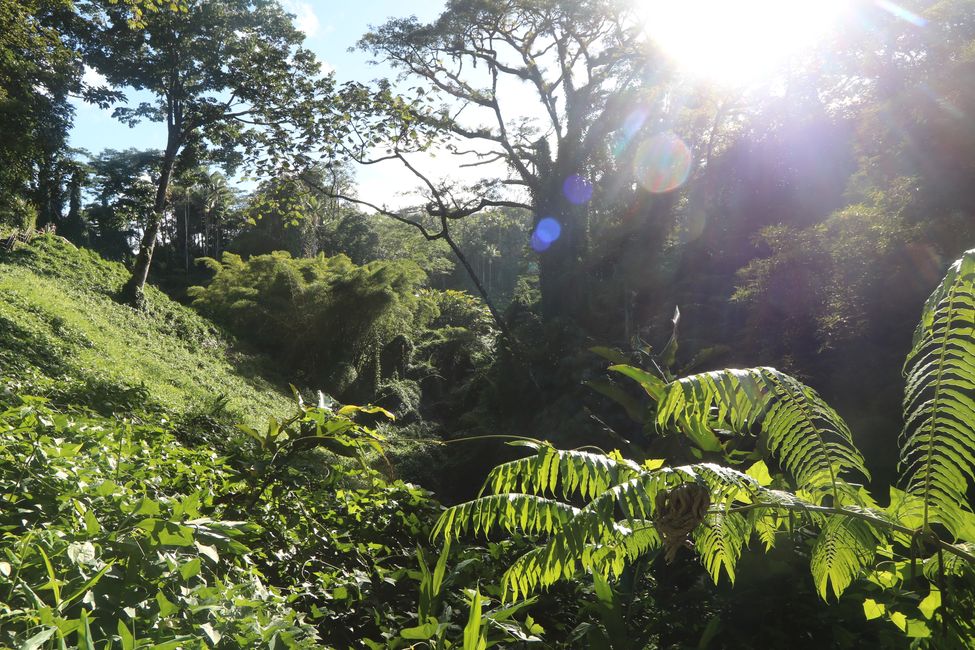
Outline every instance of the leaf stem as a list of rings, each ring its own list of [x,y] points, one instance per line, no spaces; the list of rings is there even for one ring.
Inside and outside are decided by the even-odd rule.
[[[814,512],[822,514],[838,516],[845,516],[862,520],[874,525],[907,535],[914,536],[918,535],[919,530],[910,528],[873,515],[868,512],[857,510],[807,504],[761,503],[755,503],[729,509],[729,512],[745,512],[762,508],[787,510],[791,512]],[[932,543],[940,550],[946,551],[975,565],[975,555],[958,546],[942,540],[933,531],[923,535],[924,539]]]

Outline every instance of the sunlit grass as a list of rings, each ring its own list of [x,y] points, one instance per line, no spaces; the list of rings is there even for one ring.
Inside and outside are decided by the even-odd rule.
[[[0,375],[28,380],[32,386],[55,395],[74,382],[122,389],[144,387],[153,405],[180,412],[208,402],[220,395],[227,395],[229,408],[254,422],[263,422],[271,413],[280,415],[290,411],[290,398],[261,375],[273,369],[270,363],[236,350],[215,328],[190,310],[168,300],[157,291],[152,291],[151,304],[156,310],[145,315],[115,302],[105,290],[115,281],[124,279],[124,267],[99,261],[88,253],[68,251],[67,245],[41,241],[39,254],[19,258],[23,265],[0,262]],[[45,274],[46,261],[58,260],[59,273]]]

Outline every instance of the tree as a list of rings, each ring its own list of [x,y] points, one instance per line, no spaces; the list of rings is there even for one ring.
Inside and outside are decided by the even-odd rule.
[[[242,163],[262,171],[290,166],[289,157],[313,148],[324,135],[324,122],[316,117],[324,114],[332,84],[311,52],[301,47],[303,37],[277,2],[270,0],[223,0],[212,2],[194,0],[177,10],[143,14],[123,4],[107,4],[94,9],[87,53],[90,62],[115,86],[150,91],[157,101],[114,110],[117,118],[130,124],[144,119],[166,123],[167,135],[152,209],[147,218],[133,273],[122,292],[123,300],[140,305],[168,197],[167,192],[178,158],[185,158],[184,164],[210,157],[232,170]],[[130,20],[140,16],[145,26],[136,29]]]
[[[156,187],[159,181],[159,151],[130,149],[122,151],[107,149],[90,161],[92,188],[95,193],[94,203],[89,205],[86,216],[92,230],[92,243],[103,254],[112,258],[127,259],[131,253],[130,239],[134,236],[145,215],[152,210]]]
[[[168,243],[168,262],[175,267],[182,267],[184,275],[188,273],[195,258],[205,256],[220,256],[235,228],[230,223],[237,199],[236,191],[228,184],[226,176],[218,171],[211,172],[204,166],[182,171],[171,185],[171,210],[167,211],[167,219],[162,228],[162,240]]]
[[[425,213],[438,221],[438,229],[424,232],[451,242],[449,222],[494,207],[521,207],[532,211],[534,229],[543,224],[540,265],[543,313],[549,317],[577,315],[585,301],[583,261],[588,250],[589,212],[585,199],[566,189],[566,184],[577,184],[585,194],[611,144],[611,134],[622,128],[629,112],[634,108],[632,88],[639,88],[652,59],[628,3],[606,0],[567,2],[556,0],[450,0],[443,14],[429,26],[413,18],[392,20],[362,38],[359,46],[403,71],[403,76],[420,81],[413,100],[383,96],[389,89],[380,88],[373,105],[386,103],[386,129],[378,139],[375,131],[355,130],[346,142],[346,151],[363,164],[395,159],[419,176],[428,198]],[[408,154],[435,146],[458,157],[458,164],[477,166],[501,162],[508,168],[511,177],[490,179],[465,189],[426,175]],[[526,109],[526,94],[512,92],[526,87],[533,98]],[[376,143],[385,148],[386,154],[372,155]],[[514,195],[503,190],[513,187],[522,190]]]
[[[0,221],[27,226],[24,201],[27,197],[42,222],[55,221],[63,204],[61,157],[72,115],[67,95],[80,90],[80,62],[69,38],[62,29],[71,13],[70,3],[54,0],[5,1],[0,7],[0,119],[4,133],[0,146]]]

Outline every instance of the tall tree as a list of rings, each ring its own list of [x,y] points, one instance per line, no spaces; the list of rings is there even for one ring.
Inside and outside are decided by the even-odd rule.
[[[62,179],[61,156],[72,115],[68,94],[80,92],[81,64],[64,29],[73,14],[70,3],[62,0],[11,0],[0,3],[0,122],[3,126],[3,135],[0,139],[0,221],[29,226],[33,218],[25,218],[25,210],[38,213],[43,221],[54,221],[60,212]]]
[[[131,254],[130,240],[136,232],[146,213],[151,212],[159,177],[160,151],[129,149],[122,151],[109,149],[90,160],[91,188],[94,193],[94,202],[88,205],[87,216],[92,232],[91,242],[104,255],[119,259],[128,259]]]
[[[104,4],[94,10],[88,55],[91,63],[115,86],[150,91],[157,101],[115,109],[115,117],[130,124],[146,119],[166,124],[166,144],[162,154],[153,208],[146,222],[132,276],[122,290],[122,299],[139,306],[166,206],[168,188],[179,157],[220,161],[229,171],[243,163],[260,171],[289,166],[291,157],[314,148],[324,135],[324,122],[316,118],[324,113],[333,84],[311,52],[301,47],[303,36],[292,24],[292,18],[274,0],[191,0],[178,10],[143,14],[127,4]],[[133,27],[132,18],[142,18],[143,27]]]
[[[419,176],[430,198],[425,212],[440,219],[443,233],[450,221],[494,206],[530,208],[535,228],[545,228],[539,262],[543,313],[548,317],[573,316],[584,307],[586,281],[582,263],[588,250],[589,208],[567,183],[585,192],[616,131],[621,129],[634,106],[632,89],[642,87],[642,77],[652,60],[630,3],[617,0],[450,0],[442,16],[428,25],[413,18],[392,20],[362,38],[360,46],[420,83],[418,95],[435,98],[443,105],[391,103],[392,111],[407,115],[406,124],[427,136],[415,150],[430,146],[430,138],[438,138],[444,150],[467,158],[468,166],[504,162],[510,173],[476,184],[464,199],[457,188],[421,173],[415,161],[408,158],[410,143],[403,129],[387,134],[387,154],[370,159],[361,146],[354,154],[362,163],[396,157]],[[522,191],[512,200],[503,190],[512,186]],[[375,144],[368,139],[356,143],[356,133],[349,147]]]

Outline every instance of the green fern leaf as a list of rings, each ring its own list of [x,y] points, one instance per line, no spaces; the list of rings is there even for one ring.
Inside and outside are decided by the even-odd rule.
[[[694,545],[701,558],[702,562],[716,584],[719,580],[722,570],[726,573],[733,585],[736,577],[735,568],[743,547],[751,533],[749,521],[742,514],[725,511],[719,511],[709,514],[694,535]]]
[[[834,515],[826,519],[812,552],[810,567],[818,593],[826,601],[829,587],[838,599],[843,592],[861,572],[872,563],[878,540],[874,529],[867,523],[861,520],[840,515]]]
[[[441,515],[434,527],[432,536],[442,536],[449,541],[471,531],[476,534],[488,535],[494,530],[503,529],[510,533],[519,532],[530,534],[552,533],[579,515],[579,509],[559,501],[534,495],[509,493],[482,497],[447,509]]]
[[[899,472],[907,485],[907,492],[923,500],[922,525],[938,522],[944,524],[956,538],[964,525],[966,514],[972,512],[965,496],[975,480],[975,250],[971,250],[955,263],[925,304],[914,338],[914,345],[905,363],[906,385],[904,401],[905,422]]]
[[[793,477],[800,488],[817,495],[817,501],[830,492],[835,503],[856,501],[856,491],[845,482],[850,475],[869,476],[862,456],[853,443],[851,432],[840,416],[820,398],[816,392],[793,378],[772,368],[763,367],[742,370],[730,369],[689,376],[669,384],[658,409],[658,426],[675,426],[683,430],[728,428],[741,435],[759,431],[764,436],[767,448]]]
[[[501,464],[492,469],[485,482],[484,489],[496,494],[507,492],[519,492],[542,495],[546,494],[555,495],[560,491],[563,498],[571,498],[574,494],[590,500],[607,489],[640,473],[641,469],[637,464],[627,460],[616,460],[605,455],[579,451],[561,450],[545,444],[527,446],[537,449],[535,455]]]

